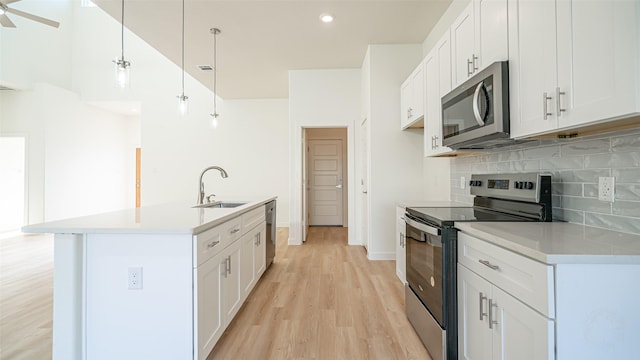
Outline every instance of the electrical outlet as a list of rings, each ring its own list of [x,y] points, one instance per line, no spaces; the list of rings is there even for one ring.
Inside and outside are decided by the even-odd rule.
[[[133,289],[142,289],[142,267],[129,267],[128,270],[128,289],[132,290]]]
[[[460,187],[461,189],[465,189],[466,184],[466,180],[464,176],[461,176],[460,179]]]
[[[602,201],[614,202],[615,186],[615,177],[599,177],[598,195],[598,199]]]

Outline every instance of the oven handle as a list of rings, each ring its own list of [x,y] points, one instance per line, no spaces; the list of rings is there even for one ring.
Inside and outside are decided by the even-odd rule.
[[[440,236],[441,234],[440,229],[430,226],[426,224],[420,223],[412,219],[407,216],[405,216],[405,223],[419,230],[432,235],[436,236]]]

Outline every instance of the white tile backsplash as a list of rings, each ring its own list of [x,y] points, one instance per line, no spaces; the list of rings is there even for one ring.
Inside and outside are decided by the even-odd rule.
[[[459,183],[461,175],[470,180],[470,175],[475,173],[528,172],[542,172],[552,174],[553,202],[553,215],[555,220],[587,225],[636,234],[640,234],[640,128],[599,135],[593,135],[582,138],[551,140],[538,140],[510,147],[501,148],[471,155],[451,158],[451,200],[466,203],[472,203],[473,198],[469,193],[469,188],[461,189]],[[598,180],[599,176],[613,176],[616,182],[615,201],[611,203],[598,200]]]

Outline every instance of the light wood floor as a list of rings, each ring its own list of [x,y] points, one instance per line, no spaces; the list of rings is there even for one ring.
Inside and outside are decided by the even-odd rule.
[[[395,263],[391,261],[367,261],[363,247],[347,245],[347,228],[311,228],[308,242],[302,246],[287,246],[287,228],[278,228],[276,261],[266,273],[207,360],[227,359],[430,359],[422,344],[406,319],[404,312],[404,289],[395,275]],[[30,235],[0,240],[0,360],[51,360],[53,236],[36,236]]]
[[[334,227],[328,228],[314,228],[310,229],[308,240],[304,246],[286,246],[287,229],[279,229],[276,256],[276,261],[265,274],[207,360],[231,359],[431,359],[406,318],[404,310],[404,289],[395,274],[395,261],[367,261],[363,246],[347,246],[347,229]]]
[[[30,360],[51,359],[52,335],[53,242],[53,235],[27,235],[4,239],[0,239],[0,360]]]

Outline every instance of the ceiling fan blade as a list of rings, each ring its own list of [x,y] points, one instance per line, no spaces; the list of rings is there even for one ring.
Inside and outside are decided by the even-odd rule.
[[[10,27],[14,28],[16,27],[15,25],[7,16],[3,14],[4,15],[0,15],[0,24],[4,27]]]
[[[3,0],[5,1],[0,1],[1,2],[5,4],[6,5],[7,5],[14,2],[21,1],[19,0]]]
[[[57,22],[41,17],[28,13],[18,10],[11,8],[7,8],[7,12],[23,17],[29,19],[39,22],[43,24],[58,28],[60,24]]]

